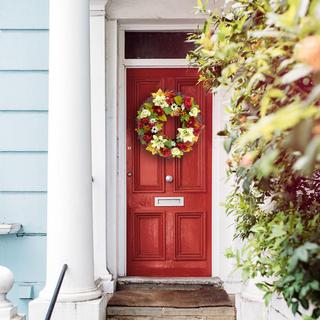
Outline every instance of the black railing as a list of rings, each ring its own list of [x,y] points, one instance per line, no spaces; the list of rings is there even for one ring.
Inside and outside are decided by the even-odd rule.
[[[64,264],[60,273],[59,279],[58,280],[51,300],[50,303],[45,319],[46,320],[50,320],[59,294],[61,286],[62,285],[65,274],[68,267],[68,265],[66,264]]]

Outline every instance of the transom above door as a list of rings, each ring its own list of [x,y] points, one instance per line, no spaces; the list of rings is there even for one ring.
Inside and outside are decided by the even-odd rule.
[[[212,97],[200,85],[196,85],[198,77],[196,69],[180,68],[136,68],[127,70],[127,244],[127,275],[132,276],[211,276],[211,197],[212,127]],[[202,122],[204,126],[199,139],[190,153],[186,153],[182,159],[166,159],[154,156],[145,149],[140,143],[135,132],[137,111],[142,103],[149,97],[152,92],[156,92],[159,88],[173,90],[195,98],[201,108]],[[165,134],[174,137],[178,123],[172,119],[166,123]]]

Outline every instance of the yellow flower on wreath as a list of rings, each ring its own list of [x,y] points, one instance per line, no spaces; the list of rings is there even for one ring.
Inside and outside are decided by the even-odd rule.
[[[184,142],[193,142],[195,138],[194,132],[194,128],[178,128],[178,132],[179,132],[177,136],[179,138]]]
[[[165,147],[164,143],[168,140],[166,139],[162,136],[153,135],[153,140],[151,140],[151,146],[155,149],[160,150],[160,149]]]
[[[178,157],[179,159],[182,155],[183,157],[183,153],[179,148],[175,147],[171,150],[171,153],[173,157]]]
[[[164,92],[160,89],[155,93],[152,93],[153,99],[153,101],[154,105],[159,106],[162,108],[165,108],[169,106],[167,102],[166,101],[166,97]]]

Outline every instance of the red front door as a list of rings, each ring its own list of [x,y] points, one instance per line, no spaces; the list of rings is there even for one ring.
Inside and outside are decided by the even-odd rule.
[[[127,246],[127,275],[135,276],[211,276],[211,185],[212,119],[212,99],[197,82],[197,70],[184,68],[174,69],[149,69],[127,69],[127,76]],[[166,159],[154,156],[145,150],[138,140],[135,130],[136,124],[136,113],[141,104],[149,97],[152,92],[156,92],[159,88],[174,90],[193,97],[201,108],[202,121],[205,127],[200,136],[199,140],[190,153],[186,153],[181,159]],[[184,206],[155,206],[155,197],[176,197],[175,202],[180,203],[184,199]],[[166,124],[166,133],[174,138],[177,124],[172,117]],[[166,176],[173,176],[173,182],[166,182]],[[168,205],[166,200],[159,199]]]

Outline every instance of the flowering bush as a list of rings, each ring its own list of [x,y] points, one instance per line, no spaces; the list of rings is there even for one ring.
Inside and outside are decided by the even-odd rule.
[[[228,253],[237,263],[246,278],[254,277],[258,274],[277,279],[258,285],[266,292],[265,297],[268,302],[273,292],[281,293],[294,313],[301,314],[303,309],[312,309],[309,319],[316,319],[320,317],[320,155],[320,0],[237,0],[227,3],[221,14],[215,14],[206,9],[203,3],[199,0],[199,10],[208,14],[202,33],[190,36],[197,48],[187,56],[191,64],[199,68],[200,80],[208,88],[214,91],[221,86],[228,87],[231,94],[231,101],[228,107],[230,118],[225,130],[219,134],[225,136],[225,149],[230,155],[228,162],[228,172],[235,180],[235,185],[226,203],[227,212],[235,215],[237,237],[245,240],[245,245],[240,251]]]
[[[180,158],[187,152],[191,151],[193,146],[198,140],[202,127],[200,119],[200,107],[195,102],[193,97],[185,96],[181,94],[177,94],[172,91],[163,92],[160,88],[156,93],[152,93],[152,97],[145,101],[137,113],[137,126],[136,130],[138,134],[141,143],[147,145],[146,150],[150,152],[154,155],[158,155],[167,158],[171,157]],[[163,125],[167,120],[167,116],[178,117],[182,126],[177,129],[178,133],[176,139],[172,139],[166,136],[163,131]]]

